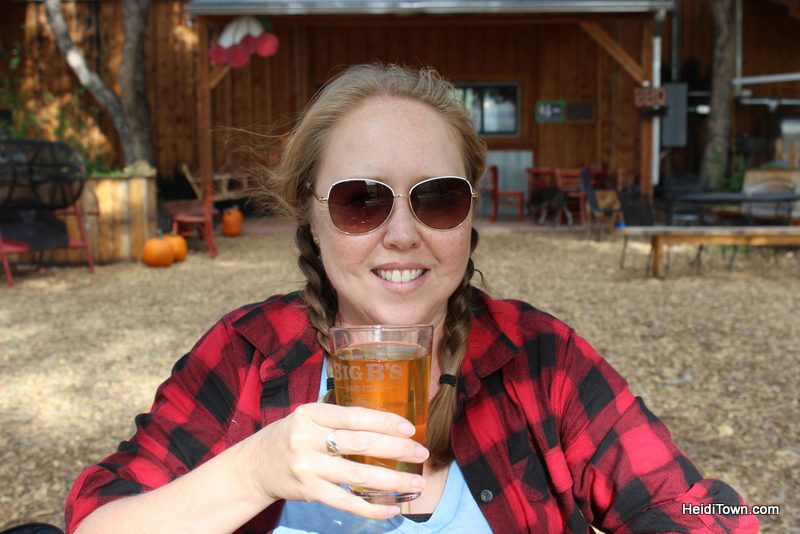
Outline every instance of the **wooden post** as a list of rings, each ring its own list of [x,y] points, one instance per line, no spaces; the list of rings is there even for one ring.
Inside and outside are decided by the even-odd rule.
[[[197,123],[199,172],[203,185],[204,216],[206,228],[213,229],[213,162],[211,128],[211,94],[208,58],[208,34],[206,18],[200,15],[197,19],[198,42],[197,53]],[[213,231],[209,231],[206,237],[206,242],[211,258],[217,257],[217,249]]]

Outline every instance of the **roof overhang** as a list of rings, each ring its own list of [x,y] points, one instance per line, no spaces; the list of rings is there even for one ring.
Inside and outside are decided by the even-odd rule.
[[[346,0],[303,0],[285,1],[263,0],[193,0],[184,7],[186,12],[195,15],[308,15],[331,14],[395,14],[399,15],[432,14],[519,13],[631,13],[654,12],[673,9],[675,0],[619,0],[613,1],[577,0],[509,0],[487,1],[462,0],[380,1]]]

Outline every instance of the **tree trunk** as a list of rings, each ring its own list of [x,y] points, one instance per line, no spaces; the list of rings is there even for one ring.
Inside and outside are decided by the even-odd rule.
[[[82,85],[87,88],[105,110],[109,113],[122,145],[125,164],[129,165],[143,160],[152,165],[154,161],[151,134],[149,107],[146,100],[146,88],[144,72],[144,34],[146,30],[150,4],[150,0],[124,0],[124,26],[125,40],[119,76],[121,92],[121,99],[106,85],[97,73],[88,66],[83,54],[73,43],[63,15],[60,0],[45,0],[45,10],[48,22],[55,36],[57,45],[62,54]]]
[[[154,153],[152,139],[152,130],[149,106],[147,100],[145,70],[145,39],[151,0],[125,0],[123,6],[123,20],[125,41],[123,45],[122,57],[119,74],[122,108],[131,139],[131,158],[126,157],[127,164],[142,160],[154,165]]]
[[[729,151],[731,131],[732,99],[733,93],[732,82],[735,67],[734,0],[708,0],[711,12],[713,36],[712,71],[710,110],[708,125],[708,136],[704,151],[701,167],[701,178],[704,185],[718,187],[726,184],[729,166]]]

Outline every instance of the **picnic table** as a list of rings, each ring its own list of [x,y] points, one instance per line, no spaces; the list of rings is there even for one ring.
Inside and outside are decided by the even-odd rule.
[[[722,245],[779,246],[800,246],[800,226],[655,226],[627,226],[620,229],[621,234],[629,237],[638,236],[651,238],[651,274],[657,278],[660,274],[664,246],[682,243],[705,245],[709,244]]]

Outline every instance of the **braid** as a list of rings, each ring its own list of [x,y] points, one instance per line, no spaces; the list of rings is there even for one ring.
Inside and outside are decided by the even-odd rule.
[[[473,261],[470,256],[465,273],[460,285],[449,299],[443,334],[438,349],[438,355],[441,373],[446,374],[458,375],[466,350],[467,341],[472,321],[472,313],[470,309],[471,287],[470,283],[475,270]],[[456,388],[447,385],[441,387],[431,400],[427,432],[427,446],[431,453],[431,463],[434,468],[445,467],[453,458],[451,446],[451,428],[456,406]],[[471,232],[471,254],[478,242],[478,232],[473,228]]]
[[[304,274],[307,280],[303,291],[303,297],[309,309],[309,320],[317,332],[317,339],[326,356],[329,356],[329,328],[334,325],[337,311],[337,302],[335,290],[329,282],[322,263],[319,257],[319,249],[314,242],[309,225],[301,225],[296,229],[295,241],[300,253],[298,260],[298,266]],[[325,398],[325,402],[335,402],[334,390],[330,390]]]

